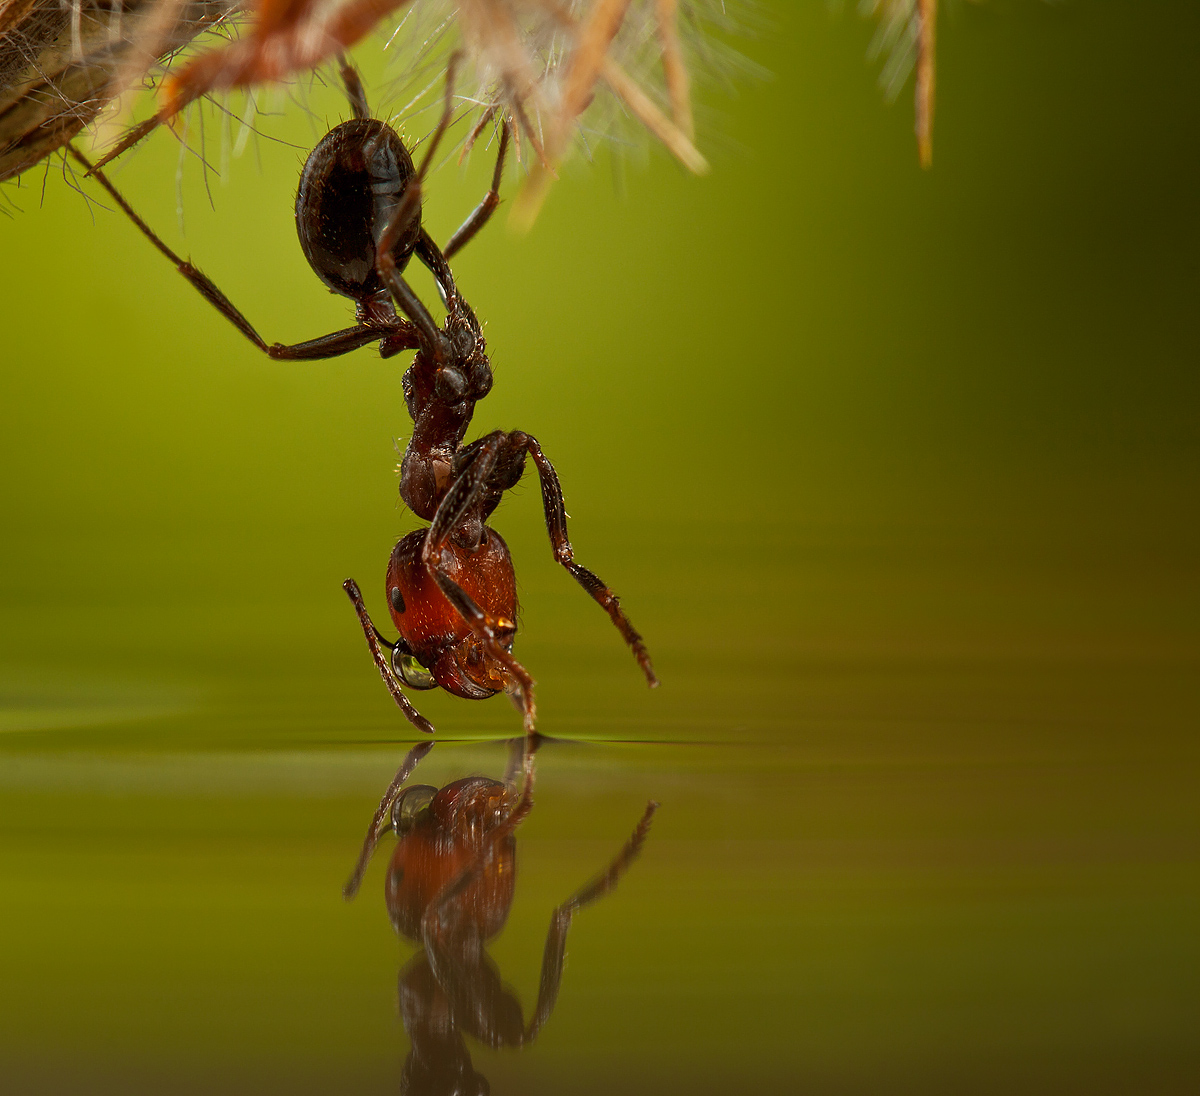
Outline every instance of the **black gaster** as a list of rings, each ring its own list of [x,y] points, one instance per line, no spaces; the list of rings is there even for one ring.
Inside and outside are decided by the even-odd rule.
[[[333,291],[363,304],[387,292],[376,270],[376,242],[382,234],[415,172],[412,159],[396,132],[379,119],[358,119],[339,124],[325,136],[310,154],[302,172],[296,202],[296,224],[301,247],[315,274]],[[416,246],[421,231],[420,209],[391,251],[398,270],[404,270]]]

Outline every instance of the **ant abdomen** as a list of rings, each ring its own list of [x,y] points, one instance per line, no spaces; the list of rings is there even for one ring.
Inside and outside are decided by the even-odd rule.
[[[296,222],[301,247],[314,272],[330,289],[364,305],[387,292],[377,272],[376,243],[387,228],[415,171],[411,156],[392,127],[377,119],[354,119],[336,126],[323,138],[308,157],[301,176],[296,201]],[[421,233],[420,208],[390,250],[398,271],[403,271],[416,247]]]

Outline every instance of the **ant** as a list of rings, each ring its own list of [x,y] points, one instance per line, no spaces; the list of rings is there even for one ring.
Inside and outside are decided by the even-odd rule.
[[[488,1092],[486,1079],[474,1071],[463,1033],[493,1049],[528,1046],[537,1036],[556,1004],[562,976],[567,935],[575,912],[610,893],[643,847],[658,803],[650,802],[629,839],[605,869],[555,909],[546,938],[536,1007],[528,1024],[514,991],[504,984],[485,947],[504,927],[513,901],[516,869],[515,830],[532,810],[533,749],[524,752],[524,786],[518,790],[515,776],[523,754],[517,740],[503,782],[481,776],[467,777],[441,787],[402,784],[433,745],[425,742],[411,750],[372,820],[357,866],[343,893],[352,899],[379,838],[390,829],[398,838],[385,879],[385,900],[395,932],[422,947],[399,977],[401,1015],[412,1046],[405,1064],[401,1091],[415,1093]]]
[[[478,700],[506,691],[522,714],[527,735],[535,733],[534,680],[512,654],[517,608],[515,571],[505,540],[485,523],[505,493],[521,480],[528,455],[539,474],[546,523],[555,558],[604,609],[631,648],[651,688],[658,683],[642,639],[621,609],[616,595],[591,571],[574,562],[560,481],[536,439],[523,431],[495,431],[465,446],[463,440],[476,405],[492,388],[492,374],[480,323],[457,289],[447,259],[474,236],[497,208],[508,132],[503,126],[491,190],[442,250],[420,225],[422,184],[435,151],[452,118],[455,57],[448,67],[443,113],[418,171],[395,130],[370,116],[358,74],[344,61],[342,73],[354,118],[335,127],[312,151],[302,172],[295,210],[302,250],[318,277],[331,289],[356,301],[357,326],[298,344],[269,346],[213,282],[169,249],[134,212],[103,173],[70,148],[144,234],[210,302],[252,342],[275,359],[298,360],[336,356],[376,341],[384,357],[408,348],[418,351],[403,378],[404,397],[415,426],[400,467],[400,498],[430,526],[408,534],[395,545],[387,570],[386,593],[399,640],[387,641],[372,622],[353,578],[342,584],[356,610],[371,653],[388,690],[409,721],[428,734],[435,730],[402,693],[401,683],[415,689],[442,688],[459,697]],[[414,253],[433,275],[447,314],[441,328],[401,274]]]

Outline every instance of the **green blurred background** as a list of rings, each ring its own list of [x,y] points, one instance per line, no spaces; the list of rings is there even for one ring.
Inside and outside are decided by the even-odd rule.
[[[517,562],[523,613],[517,652],[538,680],[541,729],[571,741],[542,753],[538,807],[522,831],[522,881],[509,930],[492,951],[531,1008],[545,915],[623,841],[649,795],[664,802],[646,853],[614,897],[578,919],[558,1013],[528,1056],[475,1054],[496,1091],[1194,1092],[1200,1079],[1197,830],[1197,475],[1200,98],[1193,53],[1200,17],[1190,4],[952,5],[941,14],[934,170],[918,169],[908,93],[887,109],[865,57],[871,26],[823,4],[765,4],[739,48],[769,75],[700,90],[699,123],[713,174],[690,179],[659,151],[570,166],[530,235],[490,227],[455,263],[460,286],[486,324],[497,385],[476,413],[476,431],[520,427],[538,436],[564,481],[578,558],[611,582],[650,644],[664,686],[651,694],[605,619],[551,559],[531,478],[495,516]],[[365,349],[337,362],[270,363],[221,320],[116,212],[90,208],[53,166],[4,191],[16,209],[1,222],[0,641],[0,1059],[13,1091],[395,1091],[406,1046],[395,1011],[395,974],[412,950],[392,939],[373,874],[353,907],[337,893],[373,804],[411,736],[377,679],[339,582],[353,574],[379,619],[389,548],[414,522],[397,501],[394,441],[408,434],[397,365]],[[270,340],[297,341],[346,324],[349,309],[317,284],[296,246],[291,203],[304,152],[343,111],[336,93],[311,93],[312,119],[282,98],[264,128],[299,148],[259,140],[206,192],[195,161],[184,165],[179,235],[176,143],[160,133],[114,174],[135,207],[216,281]],[[420,696],[447,743],[424,766],[431,783],[504,765],[497,739],[520,727],[509,705]],[[443,240],[486,189],[489,155],[432,180],[425,222]],[[359,51],[374,90],[381,86],[377,42]]]

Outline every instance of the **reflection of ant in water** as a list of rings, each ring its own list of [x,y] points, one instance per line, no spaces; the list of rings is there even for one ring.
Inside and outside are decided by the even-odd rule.
[[[532,809],[533,752],[525,753],[523,788],[515,780],[521,754],[518,742],[504,782],[472,776],[437,789],[429,785],[402,785],[433,743],[422,743],[410,752],[374,816],[356,868],[343,893],[354,896],[378,839],[390,828],[399,837],[385,879],[386,905],[395,931],[423,948],[400,974],[399,995],[402,1018],[412,1046],[404,1068],[403,1093],[485,1093],[488,1081],[474,1071],[464,1034],[493,1049],[527,1046],[536,1038],[555,1006],[561,981],[567,934],[575,912],[608,894],[641,850],[658,804],[650,802],[632,835],[605,870],[555,909],[546,938],[536,1007],[528,1023],[514,991],[504,984],[485,947],[503,929],[513,900],[516,868],[515,830]]]
[[[342,72],[355,118],[334,128],[315,148],[303,168],[296,204],[297,229],[305,256],[329,289],[356,301],[357,326],[294,345],[268,344],[207,276],[170,250],[134,212],[109,181],[74,148],[70,149],[151,241],[203,295],[255,345],[275,359],[300,360],[333,357],[376,341],[384,358],[407,348],[418,351],[402,382],[414,429],[401,464],[400,498],[430,527],[407,534],[394,548],[387,572],[386,594],[400,638],[393,645],[372,624],[355,581],[343,584],[355,607],[376,665],[397,705],[419,730],[434,731],[401,692],[401,683],[417,689],[440,687],[470,700],[507,692],[523,715],[526,733],[534,732],[533,679],[511,653],[517,610],[515,572],[505,541],[485,523],[505,493],[520,481],[529,455],[538,469],[547,527],[555,557],[608,614],[633,651],[651,687],[657,683],[645,646],[607,586],[592,572],[574,562],[560,482],[536,439],[521,431],[496,431],[463,446],[476,403],[491,391],[492,375],[480,324],[458,292],[447,259],[475,235],[497,207],[509,131],[503,126],[492,188],[442,251],[421,226],[421,187],[436,147],[451,121],[454,59],[448,69],[444,112],[418,171],[395,130],[369,116],[358,74],[346,63]],[[414,253],[432,273],[447,313],[440,328],[401,274]]]

